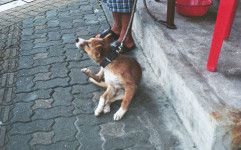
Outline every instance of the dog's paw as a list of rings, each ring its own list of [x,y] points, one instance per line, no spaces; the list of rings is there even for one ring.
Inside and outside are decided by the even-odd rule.
[[[126,112],[127,111],[121,108],[114,114],[114,118],[113,119],[117,121],[121,119],[124,115]]]
[[[94,114],[96,115],[94,116],[99,116],[101,114],[102,110],[100,109],[96,109]]]
[[[84,69],[81,69],[81,73],[82,72],[87,75],[89,75],[91,73],[90,69],[86,68],[82,68]]]
[[[104,107],[103,112],[105,113],[109,113],[110,111],[110,105],[108,104],[107,103]]]

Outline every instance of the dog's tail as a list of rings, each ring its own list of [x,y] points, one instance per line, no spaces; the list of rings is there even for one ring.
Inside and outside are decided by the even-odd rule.
[[[98,82],[92,78],[89,78],[90,81],[100,87],[107,88],[107,84],[104,82],[103,81],[99,82]]]

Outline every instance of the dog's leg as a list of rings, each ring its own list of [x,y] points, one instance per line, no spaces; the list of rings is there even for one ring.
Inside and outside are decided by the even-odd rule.
[[[118,111],[114,114],[114,120],[119,120],[123,117],[127,110],[131,100],[132,100],[133,97],[135,93],[136,87],[136,85],[134,84],[129,84],[127,87],[126,85],[124,98],[121,104],[121,106]]]
[[[97,74],[92,73],[90,69],[86,68],[81,69],[82,72],[86,75],[94,79],[95,81],[100,82],[102,81],[104,74],[104,69],[102,66],[100,70]]]
[[[124,93],[125,93],[123,89],[119,89],[116,93],[116,95],[110,99],[106,101],[106,104],[105,104],[103,112],[105,113],[109,113],[110,111],[110,107],[111,103],[115,102],[113,101],[122,100],[124,97]]]
[[[101,114],[100,113],[103,111],[105,104],[106,100],[111,99],[109,98],[113,97],[115,90],[113,86],[108,86],[105,92],[100,98],[99,103],[95,111],[95,115],[97,116]]]
[[[89,78],[89,82],[90,81],[100,87],[107,88],[107,84],[104,82],[103,81],[99,82],[98,82],[92,78]]]

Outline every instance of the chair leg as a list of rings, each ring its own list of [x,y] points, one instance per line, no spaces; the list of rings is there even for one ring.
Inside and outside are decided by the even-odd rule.
[[[236,11],[238,7],[239,0],[235,0],[235,1],[232,7],[233,7],[231,11],[232,11],[228,26],[228,27],[225,33],[224,38],[224,39],[228,39],[231,31],[233,22],[235,17]]]
[[[230,18],[234,17],[235,14],[231,14],[235,12],[236,11],[233,11],[235,3],[237,6],[237,1],[240,1],[238,0],[221,0],[219,6],[219,8],[216,23],[213,36],[210,52],[207,66],[207,70],[210,71],[215,71],[218,60],[219,55],[221,50],[222,44],[226,34],[227,34],[229,30],[227,30],[230,26],[230,31],[232,25],[230,25],[230,21],[232,21],[232,19]]]

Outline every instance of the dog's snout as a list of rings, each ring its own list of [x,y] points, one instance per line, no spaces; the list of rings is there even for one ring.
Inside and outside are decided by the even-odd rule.
[[[75,41],[76,41],[77,44],[79,41],[78,37]]]

